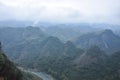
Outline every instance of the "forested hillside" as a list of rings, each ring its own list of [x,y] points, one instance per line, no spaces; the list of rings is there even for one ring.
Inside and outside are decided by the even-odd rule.
[[[0,80],[120,80],[120,0],[0,0]],[[2,42],[2,47],[1,45]]]
[[[119,69],[120,69],[119,65],[120,41],[120,37],[116,35],[110,30],[102,30],[95,32],[94,31],[89,33],[84,34],[76,39],[76,38],[70,41],[65,41],[56,37],[57,35],[51,36],[41,29],[36,27],[27,27],[25,28],[1,28],[0,31],[0,39],[3,43],[4,49],[8,57],[18,65],[26,69],[30,69],[38,71],[42,71],[52,76],[57,80],[119,80],[120,78],[119,74],[120,76]],[[21,78],[26,78],[26,76],[28,80],[39,80],[39,77],[36,76],[29,73],[24,72],[18,69],[17,68],[10,60],[10,64],[14,65],[15,66],[10,67],[12,71],[13,77],[14,75],[14,71],[13,71],[15,68],[15,76],[24,76]],[[1,61],[5,60],[1,56]],[[33,76],[32,78],[28,78],[29,76]],[[4,55],[5,56],[2,52],[1,54],[2,56]],[[8,60],[9,63],[9,61],[6,56],[7,61]],[[7,63],[6,66],[8,65]]]
[[[79,37],[75,40],[75,44],[81,48],[85,49],[89,48],[94,45],[97,45],[98,46],[103,50],[108,53],[112,53],[120,50],[120,37],[116,35],[111,31],[113,30],[107,30],[109,29],[105,30],[89,33],[87,34],[85,34]]]
[[[33,74],[29,72],[25,72],[17,68],[15,64],[9,60],[2,50],[1,43],[0,41],[0,80],[42,80],[42,79]]]

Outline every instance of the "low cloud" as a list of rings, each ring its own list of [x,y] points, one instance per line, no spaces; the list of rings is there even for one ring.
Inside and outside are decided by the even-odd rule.
[[[91,23],[98,22],[103,22],[108,23],[119,24],[120,22],[120,16],[119,12],[120,6],[120,0],[28,0],[0,0],[0,20],[11,20],[9,19],[22,20],[39,21],[54,21],[61,22],[93,22]]]

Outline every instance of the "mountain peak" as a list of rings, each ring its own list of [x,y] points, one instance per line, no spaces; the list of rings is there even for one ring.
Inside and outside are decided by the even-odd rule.
[[[49,37],[44,40],[43,39],[42,45],[46,46],[46,49],[50,48],[54,48],[52,49],[63,46],[64,45],[59,39],[59,38],[51,36]]]
[[[91,34],[96,36],[107,35],[114,35],[113,31],[109,29],[107,29],[100,31],[91,33]],[[88,33],[88,35],[89,35],[89,34]]]
[[[112,30],[108,29],[105,30],[101,33],[108,34],[114,34]]]
[[[96,45],[106,52],[108,53],[112,53],[115,52],[115,51],[120,49],[120,37],[116,35],[112,32],[112,30],[107,29],[102,31],[96,32],[94,32],[90,34],[86,34],[81,36],[78,38],[77,39],[75,43],[77,43],[75,44],[82,48],[86,49],[94,45]]]
[[[51,36],[49,37],[44,41],[51,43],[62,43],[59,39],[59,38]]]

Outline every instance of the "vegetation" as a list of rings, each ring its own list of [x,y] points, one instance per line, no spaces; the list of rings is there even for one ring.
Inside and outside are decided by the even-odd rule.
[[[80,48],[87,49],[94,45],[97,45],[98,46],[107,53],[109,53],[107,54],[113,53],[120,50],[120,37],[116,35],[110,30],[101,30],[103,31],[94,32],[86,34],[83,35],[79,37],[74,41],[76,45],[80,47]]]
[[[31,73],[28,73],[20,70],[11,62],[3,52],[1,48],[1,42],[0,45],[0,80],[43,80]]]
[[[9,60],[7,58],[3,53],[4,52],[0,51],[0,77],[3,77],[4,79],[5,80],[21,80],[22,75],[19,69],[17,69],[15,65]]]
[[[57,63],[47,65],[47,69],[49,70],[45,70],[50,74],[51,74],[58,80],[119,80],[120,78],[119,74],[120,75],[119,71],[120,69],[119,65],[120,67],[119,63],[120,59],[120,52],[118,52],[110,56],[106,56],[101,50],[99,53],[101,55],[97,56],[92,55],[94,54],[87,53],[86,57],[88,55],[89,55],[96,58],[96,61],[94,61],[91,63],[87,65],[85,65],[81,67],[80,64],[74,65],[73,65],[74,63],[69,62],[72,60],[70,59],[71,60],[66,59],[68,60],[65,59],[62,61],[59,60],[58,62],[60,63],[55,62]],[[95,47],[87,51],[90,51],[97,54],[97,53],[93,51],[98,51],[96,50],[100,51]],[[92,57],[90,60],[93,59]],[[98,57],[101,56],[103,57]]]
[[[38,71],[43,71],[51,75],[57,80],[120,80],[120,52],[120,41],[120,37],[115,35],[111,30],[106,30],[95,33],[92,33],[81,36],[75,41],[75,45],[74,43],[70,41],[66,41],[66,42],[62,41],[58,38],[57,37],[49,36],[42,32],[39,28],[28,27],[26,28],[21,28],[13,30],[14,29],[8,28],[6,29],[2,28],[0,32],[0,38],[4,44],[5,45],[4,49],[7,54],[10,58],[11,59],[19,65],[17,66],[22,66],[22,67],[35,69]],[[1,50],[0,57],[0,76],[1,76],[8,80],[42,80],[38,77],[30,73],[21,71],[8,59],[2,51],[1,46],[0,49]],[[58,36],[63,34],[54,34],[54,30],[50,35],[52,34]],[[78,46],[84,49],[81,49],[75,46]],[[11,32],[8,35],[7,31]],[[7,32],[6,33],[5,35],[3,31]],[[115,53],[113,53],[115,51],[119,51]],[[69,37],[70,39],[70,36],[66,37],[68,38]],[[13,36],[11,35],[16,34]]]

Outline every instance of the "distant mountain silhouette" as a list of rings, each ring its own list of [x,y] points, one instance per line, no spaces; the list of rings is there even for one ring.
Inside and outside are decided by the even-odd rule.
[[[76,39],[75,44],[79,46],[80,47],[85,49],[90,47],[94,45],[98,46],[103,50],[109,53],[115,52],[119,50],[120,50],[120,37],[116,35],[110,30],[104,30],[102,31],[96,32],[83,35]]]

